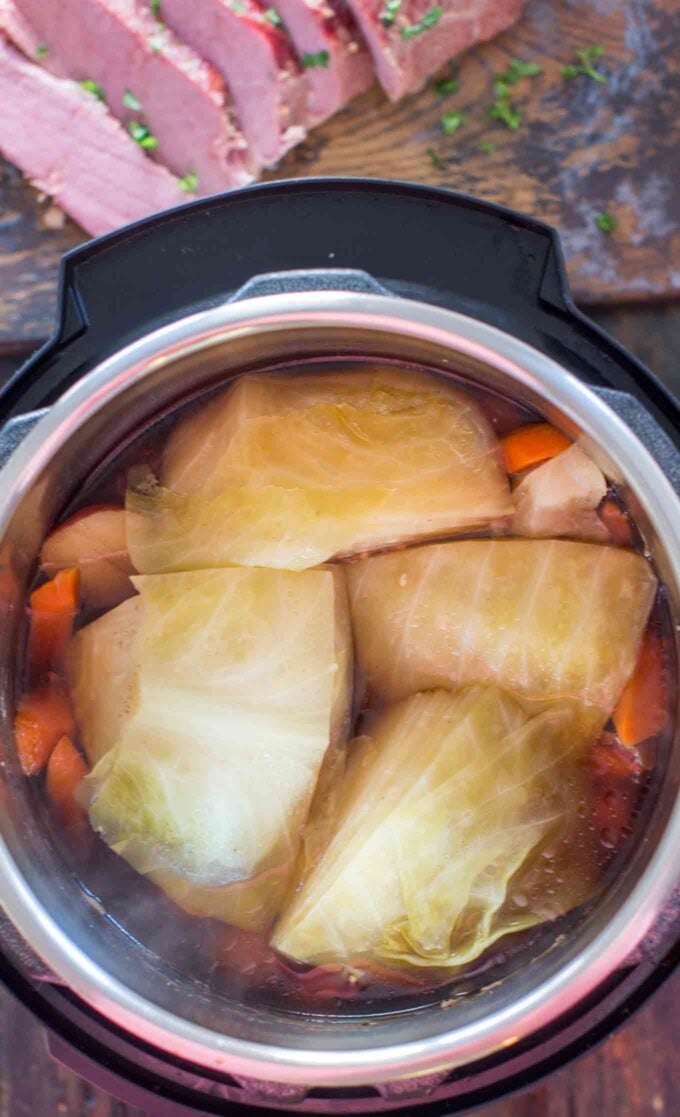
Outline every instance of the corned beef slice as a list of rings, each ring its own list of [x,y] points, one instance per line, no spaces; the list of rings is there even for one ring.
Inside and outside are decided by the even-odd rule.
[[[306,84],[287,35],[267,18],[253,0],[162,0],[161,16],[163,21],[185,42],[215,67],[224,77],[233,97],[240,124],[250,148],[260,164],[271,167],[294,145],[302,140],[306,132]]]
[[[158,164],[153,163],[100,102],[73,82],[56,78],[28,60],[11,46],[0,33],[0,154],[19,167],[36,186],[53,197],[61,207],[91,234],[98,235],[150,214],[176,205],[187,199],[174,176]]]
[[[525,0],[404,0],[395,12],[387,7],[385,0],[347,0],[371,50],[378,78],[390,98],[396,100],[405,94],[416,90],[447,61],[476,43],[490,38],[509,27],[519,16]]]
[[[283,20],[299,55],[315,61],[316,65],[308,65],[305,71],[308,87],[308,124],[317,124],[331,116],[350,100],[370,87],[374,79],[373,63],[360,31],[344,0],[274,0],[275,9]]]
[[[155,155],[178,176],[197,175],[199,193],[208,194],[244,184],[253,178],[248,168],[246,143],[234,120],[226,87],[219,73],[155,19],[146,0],[15,0],[17,11],[30,24],[46,52],[40,61],[58,76],[97,82],[112,113],[135,131],[147,153]],[[148,129],[151,139],[145,139],[144,128]]]

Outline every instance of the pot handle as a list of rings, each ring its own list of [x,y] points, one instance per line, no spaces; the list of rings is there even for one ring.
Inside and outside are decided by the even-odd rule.
[[[357,269],[331,268],[327,269],[301,269],[264,273],[251,278],[226,301],[232,303],[255,297],[314,291],[330,291],[381,295],[393,297],[394,294],[365,271]]]
[[[678,493],[680,493],[680,450],[667,433],[655,420],[648,410],[632,394],[609,388],[595,387],[590,389],[617,414],[630,428],[655,460]]]
[[[4,427],[0,428],[0,470],[5,466],[10,457],[33,428],[48,412],[49,408],[44,408],[11,418]]]

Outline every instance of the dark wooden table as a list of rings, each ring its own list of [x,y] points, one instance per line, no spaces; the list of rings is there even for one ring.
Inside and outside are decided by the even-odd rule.
[[[599,1048],[527,1092],[479,1111],[481,1117],[648,1117],[680,1115],[680,971],[659,990],[649,1003],[629,1022]],[[42,1029],[23,1008],[0,990],[0,1117],[145,1117],[140,1113],[92,1088],[48,1059]],[[641,358],[680,395],[680,305],[610,308],[591,314]],[[0,374],[8,374],[20,351],[0,350]]]

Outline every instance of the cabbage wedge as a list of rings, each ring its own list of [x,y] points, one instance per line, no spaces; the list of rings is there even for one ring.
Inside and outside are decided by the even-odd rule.
[[[134,567],[145,574],[229,565],[306,569],[329,559],[424,537],[463,532],[507,521],[514,508],[494,433],[474,399],[432,375],[382,368],[322,374],[246,376],[179,424],[167,443],[160,479],[148,474],[136,478],[128,493],[128,543]]]
[[[455,692],[440,690],[414,695],[380,714],[369,735],[354,741],[333,836],[320,860],[284,912],[273,934],[272,945],[291,958],[314,964],[370,958],[421,967],[458,967],[473,961],[499,938],[554,918],[588,899],[594,886],[594,857],[588,841],[580,838],[579,818],[589,796],[588,779],[573,724],[574,704],[564,703],[532,711],[496,687],[474,686]]]
[[[217,917],[250,930],[261,930],[271,922],[287,886],[309,807],[329,744],[338,749],[348,731],[351,695],[351,638],[342,570],[294,572],[242,568],[134,578],[139,595],[80,631],[72,642],[69,670],[73,700],[87,755],[95,764],[83,790],[93,828],[138,871],[148,875],[189,912]]]
[[[589,732],[597,732],[609,715],[634,668],[642,636],[658,585],[650,565],[633,551],[567,540],[469,540],[418,547],[349,564],[347,571],[358,663],[365,673],[370,694],[380,701],[392,702],[418,690],[489,681],[528,699],[551,700],[567,697],[581,702]]]

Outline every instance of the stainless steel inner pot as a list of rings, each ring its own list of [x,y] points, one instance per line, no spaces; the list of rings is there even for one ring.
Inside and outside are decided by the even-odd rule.
[[[669,899],[680,873],[677,851],[680,846],[680,743],[677,739],[647,800],[643,836],[597,902],[561,941],[497,983],[451,1004],[369,1017],[309,1017],[216,1000],[188,976],[169,971],[153,954],[140,948],[87,899],[40,820],[33,786],[19,774],[11,730],[22,587],[5,602],[0,638],[0,710],[3,756],[0,787],[0,895],[6,912],[28,944],[56,976],[89,1005],[134,1036],[201,1067],[274,1082],[326,1086],[384,1082],[465,1065],[527,1037],[572,1009],[626,962]],[[0,545],[10,554],[23,584],[31,579],[42,537],[83,481],[106,456],[139,429],[179,401],[242,372],[302,358],[347,355],[397,359],[455,373],[530,404],[582,443],[610,475],[625,487],[668,593],[674,621],[680,616],[680,502],[666,476],[632,431],[602,399],[548,357],[494,328],[452,312],[390,296],[315,291],[258,297],[229,303],[167,325],[104,361],[70,390],[37,423],[0,473]]]

